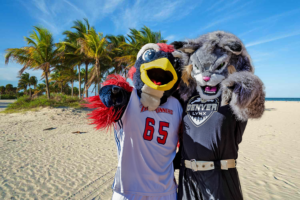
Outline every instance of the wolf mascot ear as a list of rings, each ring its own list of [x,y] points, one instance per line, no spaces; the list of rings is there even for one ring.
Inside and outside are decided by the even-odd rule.
[[[228,102],[234,113],[239,120],[245,121],[250,118],[260,118],[265,110],[264,101],[265,103],[265,94],[263,82],[254,74],[254,67],[252,63],[251,58],[242,42],[236,37],[225,37],[220,44],[223,48],[233,53],[229,65],[235,67],[236,72],[229,73],[228,77],[222,82],[222,104],[226,104]]]
[[[224,105],[228,103],[239,120],[245,121],[249,118],[257,118],[261,117],[264,111],[264,107],[265,95],[263,83],[254,73],[254,67],[251,61],[251,59],[245,47],[239,38],[232,34],[221,31],[217,31],[199,37],[198,39],[183,41],[185,42],[177,41],[172,43],[177,51],[181,51],[186,57],[183,69],[182,70],[182,78],[179,91],[183,100],[187,100],[197,88],[200,93],[202,98],[207,99],[215,98],[215,96],[210,96],[204,93],[202,86],[204,86],[202,78],[204,76],[210,77],[211,75],[210,71],[217,71],[216,75],[219,75],[224,77],[218,86],[220,96],[222,92],[222,104]],[[218,59],[223,59],[218,54],[222,54],[224,58],[221,64],[220,62],[221,67],[215,66],[213,62]],[[201,74],[200,77],[195,75],[196,73]]]

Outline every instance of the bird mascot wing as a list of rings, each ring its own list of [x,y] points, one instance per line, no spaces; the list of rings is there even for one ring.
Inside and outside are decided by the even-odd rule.
[[[102,83],[102,88],[100,89],[99,96],[93,96],[88,98],[88,104],[86,104],[87,107],[95,110],[88,114],[90,119],[92,120],[92,124],[96,125],[96,129],[105,129],[110,127],[113,123],[119,119],[127,104],[130,94],[132,91],[132,86],[127,82],[125,78],[119,75],[109,75],[104,83]]]

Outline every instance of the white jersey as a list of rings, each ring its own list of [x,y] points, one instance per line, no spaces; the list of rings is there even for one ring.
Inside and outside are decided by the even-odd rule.
[[[114,124],[115,138],[118,151],[118,165],[113,186],[114,191],[123,194],[137,194],[147,196],[161,196],[168,195],[172,193],[176,193],[176,185],[174,179],[174,175],[173,160],[176,154],[176,148],[178,140],[178,131],[182,116],[182,108],[178,100],[173,97],[169,97],[166,103],[160,106],[154,111],[150,111],[141,105],[136,89],[133,89],[128,105],[121,119]]]

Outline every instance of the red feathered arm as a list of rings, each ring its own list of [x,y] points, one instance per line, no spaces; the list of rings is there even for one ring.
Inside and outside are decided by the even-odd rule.
[[[106,107],[101,101],[99,96],[93,96],[86,99],[87,100],[87,104],[85,104],[86,107],[94,109],[91,113],[88,114],[89,118],[89,119],[93,120],[91,124],[96,125],[96,130],[103,129],[109,129],[117,119],[119,119],[122,109],[118,110],[115,110],[114,107]],[[125,78],[119,75],[109,75],[104,83],[102,83],[103,86],[110,85],[115,85],[121,87],[127,91],[131,93],[133,88],[132,88]]]

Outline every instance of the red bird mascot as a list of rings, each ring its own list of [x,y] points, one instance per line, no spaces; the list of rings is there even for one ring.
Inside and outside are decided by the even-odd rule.
[[[113,200],[121,199],[124,200],[146,199],[161,200],[176,200],[176,184],[174,180],[174,171],[173,162],[176,152],[176,147],[178,140],[178,132],[182,114],[182,108],[178,100],[171,96],[178,87],[181,75],[181,61],[179,52],[175,52],[173,46],[165,44],[157,44],[149,43],[142,47],[137,56],[136,65],[130,69],[129,76],[133,79],[134,87],[131,87],[121,75],[109,75],[101,88],[98,96],[90,97],[88,107],[96,109],[89,115],[97,129],[104,129],[113,126],[118,153],[118,165],[113,185]]]

